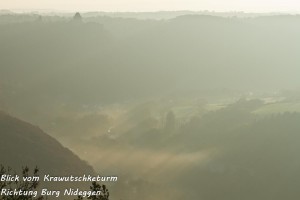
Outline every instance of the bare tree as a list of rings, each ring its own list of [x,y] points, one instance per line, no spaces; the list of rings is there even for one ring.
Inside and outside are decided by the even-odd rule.
[[[36,166],[31,174],[29,169],[26,165],[26,167],[24,167],[23,166],[21,179],[17,180],[9,181],[11,180],[5,181],[1,181],[0,179],[0,188],[1,192],[4,189],[22,191],[33,191],[37,189],[39,185],[39,181],[37,179],[33,179],[31,180],[27,179],[25,182],[22,177],[38,177],[39,175],[38,174],[39,170]],[[41,200],[45,198],[43,196],[25,195],[0,195],[0,200]],[[0,178],[4,175],[9,175],[16,176],[16,173],[11,171],[13,170],[9,167],[6,168],[2,165],[0,165]]]

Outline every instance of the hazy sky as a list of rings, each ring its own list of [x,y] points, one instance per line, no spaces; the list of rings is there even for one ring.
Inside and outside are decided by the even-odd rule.
[[[0,0],[0,9],[11,9],[15,10],[46,9],[73,11],[85,11],[90,10],[97,11],[146,11],[169,10],[204,10],[227,11],[236,11],[259,12],[282,11],[300,11],[300,0]]]

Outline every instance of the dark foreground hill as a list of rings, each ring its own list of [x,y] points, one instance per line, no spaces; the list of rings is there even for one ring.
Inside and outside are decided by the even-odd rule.
[[[0,161],[2,165],[11,167],[19,173],[24,165],[32,167],[39,166],[41,174],[62,175],[67,176],[72,175],[95,174],[93,168],[83,161],[68,149],[62,146],[60,143],[37,127],[8,115],[0,111]]]

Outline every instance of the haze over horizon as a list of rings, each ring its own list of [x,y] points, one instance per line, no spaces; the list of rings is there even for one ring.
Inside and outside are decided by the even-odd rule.
[[[0,153],[0,175],[27,174],[26,165],[30,169],[28,176],[35,175],[35,165],[41,170],[37,176],[45,175],[62,177],[94,175],[117,177],[118,181],[97,183],[70,181],[49,182],[42,179],[38,188],[31,187],[36,181],[0,181],[0,200],[58,200],[57,196],[43,195],[44,198],[10,194],[13,188],[38,192],[48,188],[47,192],[72,190],[76,196],[63,196],[65,200],[88,200],[76,194],[84,194],[85,190],[99,191],[99,184],[105,184],[103,191],[109,191],[109,198],[91,197],[92,199],[117,200],[294,200],[299,198],[300,178],[300,78],[300,25],[300,3],[293,1],[272,0],[260,2],[256,0],[203,0],[151,0],[113,0],[109,1],[91,0],[31,0],[19,1],[0,0]],[[157,10],[170,10],[163,12],[152,12]],[[2,188],[8,192],[1,193]]]
[[[253,12],[291,12],[295,13],[300,11],[300,2],[295,0],[266,0],[262,1],[256,0],[227,0],[223,1],[217,0],[203,0],[199,1],[193,0],[151,0],[113,0],[109,1],[91,0],[67,0],[63,1],[55,0],[47,0],[41,1],[35,0],[31,0],[20,2],[16,0],[9,1],[0,1],[0,9],[17,10],[26,11],[30,10],[37,11],[37,10],[44,11],[49,11],[53,10],[62,11],[95,11],[118,12],[142,12],[165,11],[171,11],[186,10],[197,11],[206,10],[220,12],[236,11]]]

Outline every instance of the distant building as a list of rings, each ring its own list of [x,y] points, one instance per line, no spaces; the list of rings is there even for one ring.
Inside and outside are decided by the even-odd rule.
[[[73,21],[78,22],[82,22],[82,17],[80,13],[78,12],[76,12],[73,18]]]

